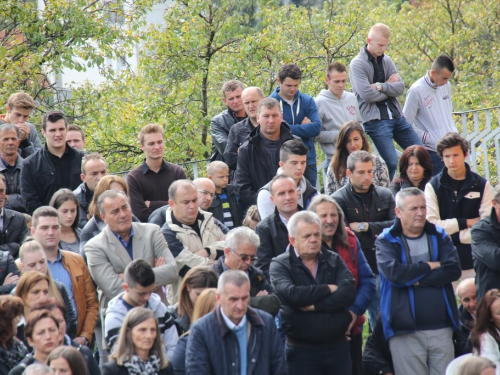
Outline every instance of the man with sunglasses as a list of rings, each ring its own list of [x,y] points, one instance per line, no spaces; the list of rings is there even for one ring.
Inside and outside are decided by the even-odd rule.
[[[246,273],[250,280],[250,300],[249,305],[254,308],[258,308],[275,316],[279,312],[280,304],[279,298],[275,295],[272,287],[267,281],[262,271],[253,265],[258,259],[256,255],[257,249],[260,244],[260,239],[254,231],[246,227],[239,227],[230,231],[226,236],[224,254],[213,266],[215,271],[220,275],[227,270],[240,270]]]

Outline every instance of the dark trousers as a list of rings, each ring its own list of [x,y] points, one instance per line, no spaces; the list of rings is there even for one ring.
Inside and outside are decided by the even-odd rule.
[[[317,179],[317,168],[316,164],[308,164],[306,167],[304,174],[304,177],[315,187],[316,187]]]
[[[323,375],[352,375],[350,353],[350,347],[347,340],[334,349],[320,349],[322,350],[309,349],[293,346],[286,346],[286,359],[289,375],[302,375],[306,374]]]
[[[352,375],[362,375],[362,347],[363,341],[362,334],[361,334],[351,336],[351,341],[349,342],[350,346],[350,352],[352,367]]]

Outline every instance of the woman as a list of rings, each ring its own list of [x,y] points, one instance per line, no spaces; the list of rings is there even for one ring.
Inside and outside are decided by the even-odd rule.
[[[78,253],[80,252],[80,237],[81,231],[78,227],[79,219],[79,203],[75,194],[70,189],[60,189],[53,195],[49,204],[57,210],[59,219],[61,226],[61,235],[59,247],[62,249]]]
[[[67,323],[67,333],[72,339],[77,335],[77,317],[70,298],[65,286],[61,282],[52,279],[45,254],[44,250],[38,242],[29,236],[20,248],[18,263],[20,269],[23,274],[29,271],[37,271],[46,275],[49,283],[49,295],[55,297],[65,305],[66,314],[65,319]]]
[[[20,298],[8,295],[0,296],[0,375],[7,375],[11,369],[21,362],[28,353],[28,350],[24,344],[16,337],[17,327],[23,313],[23,303]]]
[[[51,352],[48,358],[48,364],[56,375],[86,375],[87,371],[85,362],[82,356],[78,350],[72,347],[68,346],[60,346]]]
[[[42,298],[35,303],[32,308],[32,311],[37,311],[46,310],[50,312],[59,323],[59,339],[58,344],[61,346],[72,346],[80,352],[85,362],[85,374],[94,375],[100,375],[101,373],[98,365],[92,354],[92,352],[88,347],[79,344],[70,339],[66,332],[65,310],[64,305],[54,298]]]
[[[473,356],[465,359],[460,365],[456,371],[455,375],[495,375],[496,365],[491,361],[485,358]]]
[[[255,228],[260,221],[260,217],[258,211],[257,205],[253,205],[248,208],[248,209],[245,217],[242,223],[242,226],[244,226],[248,227],[253,230],[255,230]]]
[[[210,288],[204,290],[200,295],[195,304],[192,319],[193,323],[202,317],[213,311],[217,307],[216,292],[216,288]],[[189,331],[188,331],[182,335],[177,344],[172,361],[175,375],[185,375],[185,358]]]
[[[181,329],[180,335],[181,334],[189,330],[191,323],[194,308],[196,301],[201,293],[208,288],[217,288],[218,277],[217,273],[210,267],[206,266],[199,266],[193,268],[186,273],[179,290],[179,300],[178,304],[169,307],[169,312],[176,320]]]
[[[172,368],[167,362],[164,353],[157,321],[155,313],[149,309],[141,307],[136,307],[128,312],[124,320],[117,343],[116,351],[110,355],[111,361],[105,364],[102,368],[102,375],[169,375],[173,374]]]
[[[19,375],[23,373],[26,367],[34,363],[47,364],[48,357],[52,350],[58,346],[59,336],[59,323],[51,313],[48,310],[32,311],[26,320],[25,333],[28,343],[33,349],[33,354],[29,354],[22,360],[20,364],[13,368],[9,373],[9,375]]]
[[[327,171],[327,180],[326,193],[330,195],[344,186],[348,183],[348,178],[346,174],[348,156],[353,152],[361,150],[370,152],[370,146],[363,128],[358,122],[351,121],[344,123],[339,132],[336,143],[336,149],[330,165]],[[389,187],[390,181],[386,164],[380,156],[373,155],[374,164],[373,169],[373,184],[378,186]]]
[[[403,153],[399,161],[399,177],[392,182],[390,189],[394,196],[402,189],[409,187],[416,187],[423,191],[427,182],[431,179],[433,171],[432,160],[427,150],[422,146],[414,145],[408,147]]]
[[[96,186],[92,200],[89,206],[88,212],[90,219],[81,231],[80,240],[80,252],[86,260],[84,247],[87,242],[101,232],[106,225],[100,218],[97,203],[99,196],[104,192],[108,190],[119,190],[124,192],[128,197],[129,193],[128,186],[124,179],[119,176],[112,175],[109,175],[102,177]],[[133,214],[133,221],[138,223],[138,219]]]
[[[483,296],[478,306],[476,316],[476,322],[471,332],[471,341],[473,349],[473,354],[491,360],[496,366],[496,374],[500,375],[500,291],[497,289],[492,289]]]

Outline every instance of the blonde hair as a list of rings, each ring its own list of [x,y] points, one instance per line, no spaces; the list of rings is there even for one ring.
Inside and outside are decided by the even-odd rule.
[[[195,304],[192,316],[191,325],[197,320],[211,312],[215,309],[217,303],[216,294],[217,288],[208,288],[203,291],[199,296]]]
[[[163,137],[164,135],[164,130],[162,126],[158,124],[148,124],[142,128],[138,135],[140,143],[142,146],[144,143],[144,139],[145,135],[150,134],[158,133],[162,134]]]
[[[227,164],[221,161],[214,161],[207,165],[207,175],[209,176],[213,176],[216,172],[220,171],[224,171],[229,170],[229,168]]]
[[[24,92],[19,92],[11,95],[10,96],[7,102],[7,106],[8,105],[10,110],[11,110],[15,108],[20,109],[33,110],[34,109],[36,105],[32,97],[28,94]]]
[[[496,369],[496,365],[490,360],[486,358],[477,356],[472,356],[467,358],[461,363],[456,372],[457,375],[473,375],[480,374],[484,370],[490,368]]]
[[[374,25],[373,25],[370,30],[368,34],[368,38],[373,39],[375,35],[379,35],[385,38],[389,39],[391,34],[390,29],[388,26],[382,23],[378,23]]]
[[[99,213],[98,206],[97,202],[100,195],[104,192],[111,189],[109,188],[113,182],[119,183],[124,189],[125,193],[128,198],[129,192],[128,186],[126,182],[122,177],[114,175],[107,175],[102,178],[95,187],[94,192],[93,198],[89,206],[88,212],[90,216],[99,217]]]

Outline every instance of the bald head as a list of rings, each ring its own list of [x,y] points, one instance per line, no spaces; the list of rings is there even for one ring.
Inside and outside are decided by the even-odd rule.
[[[474,278],[467,278],[469,279],[462,280],[458,286],[456,293],[460,303],[475,319],[477,306],[476,297],[476,290]]]
[[[209,209],[214,197],[215,193],[215,186],[212,180],[205,178],[198,178],[193,181],[193,185],[194,184],[197,190],[198,198],[199,205],[201,209],[205,211]]]
[[[242,95],[243,105],[245,110],[252,123],[255,127],[257,123],[256,116],[257,118],[257,112],[258,106],[261,100],[265,97],[264,93],[262,89],[258,87],[249,87],[242,91]]]

